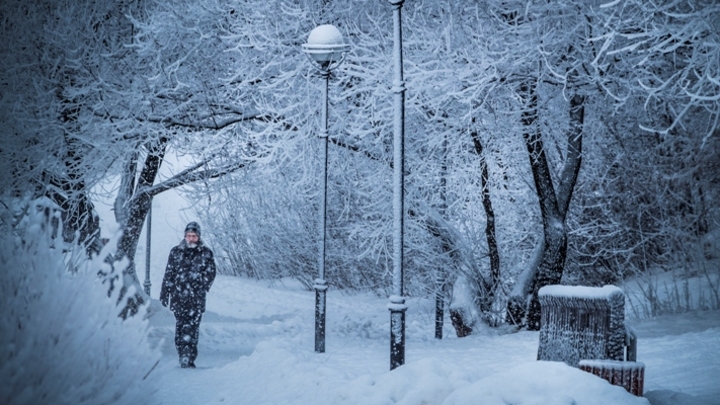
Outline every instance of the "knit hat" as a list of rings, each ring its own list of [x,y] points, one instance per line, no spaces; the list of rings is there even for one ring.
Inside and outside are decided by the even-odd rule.
[[[187,234],[188,232],[192,232],[195,233],[200,239],[201,234],[200,227],[198,223],[193,221],[193,222],[188,223],[185,229],[184,233]]]

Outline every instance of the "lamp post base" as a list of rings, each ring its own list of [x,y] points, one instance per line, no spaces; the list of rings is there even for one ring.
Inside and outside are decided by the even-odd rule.
[[[390,369],[392,370],[404,364],[405,362],[405,315],[407,308],[404,297],[392,296],[391,295],[388,307],[390,311]]]
[[[325,353],[325,334],[326,318],[325,314],[326,306],[326,291],[328,287],[327,282],[322,279],[316,279],[315,282],[314,288],[316,292],[315,307],[315,352],[320,353]]]

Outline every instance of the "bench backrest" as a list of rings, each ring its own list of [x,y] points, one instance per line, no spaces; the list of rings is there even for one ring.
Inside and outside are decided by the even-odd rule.
[[[626,333],[624,322],[624,308],[625,296],[621,289],[615,286],[593,287],[551,285],[541,288],[539,292],[539,299],[541,306],[541,325],[539,341],[538,360],[560,361],[577,368],[580,360],[595,359],[624,360]]]

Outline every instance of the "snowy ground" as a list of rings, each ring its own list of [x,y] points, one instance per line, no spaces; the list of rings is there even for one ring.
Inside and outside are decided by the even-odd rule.
[[[161,375],[160,398],[167,404],[466,404],[638,404],[647,403],[586,373],[559,364],[536,361],[538,332],[501,333],[497,330],[458,339],[448,324],[445,329],[445,340],[434,340],[431,302],[411,300],[407,318],[406,365],[389,372],[389,316],[386,299],[367,295],[346,295],[330,290],[328,294],[328,325],[326,354],[314,353],[314,293],[303,290],[291,281],[276,285],[233,277],[219,276],[211,291],[202,324],[197,369],[180,369],[173,344],[174,318],[164,307],[150,318],[152,340],[162,345],[163,358],[155,372]],[[720,311],[706,311],[652,319],[633,323],[639,336],[639,360],[646,364],[645,392],[652,404],[720,404]]]
[[[149,318],[151,341],[162,348],[163,358],[153,373],[161,380],[158,395],[164,404],[205,405],[209,404],[254,405],[277,404],[352,404],[373,405],[400,404],[569,405],[648,404],[647,399],[635,397],[587,373],[558,364],[536,361],[538,332],[504,333],[494,330],[460,339],[456,338],[447,318],[443,341],[434,339],[434,310],[432,302],[410,300],[407,316],[406,365],[389,372],[389,315],[386,299],[368,295],[344,295],[330,288],[327,300],[327,335],[326,354],[314,353],[314,293],[304,290],[292,280],[274,284],[219,275],[208,297],[207,311],[202,321],[197,369],[180,369],[173,343],[174,317],[154,300],[152,309],[159,311]],[[720,311],[704,311],[632,322],[639,336],[638,359],[646,365],[645,393],[652,405],[720,405]],[[194,219],[186,202],[173,190],[157,197],[153,203],[153,231],[150,280],[152,284],[152,297],[158,299],[160,282],[170,248],[180,241],[185,223]],[[109,203],[98,205],[106,235],[116,230]],[[145,238],[143,234],[136,259],[141,282],[145,279]]]

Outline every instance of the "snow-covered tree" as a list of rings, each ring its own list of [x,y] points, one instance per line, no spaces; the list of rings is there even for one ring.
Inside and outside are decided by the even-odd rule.
[[[61,195],[71,202],[66,209],[84,240],[95,232],[87,192],[101,177],[120,176],[114,211],[123,233],[116,252],[129,260],[121,289],[135,292],[129,311],[145,300],[133,264],[141,229],[153,197],[172,188],[192,186],[189,196],[200,201],[228,273],[262,277],[295,276],[309,286],[315,276],[318,156],[320,81],[299,47],[314,26],[324,23],[336,24],[352,47],[346,61],[330,78],[330,144],[328,282],[339,287],[383,291],[390,286],[392,138],[391,71],[391,9],[385,1],[306,0],[254,2],[131,1],[120,3],[88,0],[79,2],[4,2],[0,7],[5,41],[2,45],[0,108],[8,140],[0,151],[14,191],[24,193],[28,184],[37,185],[38,193]],[[503,318],[509,294],[515,320],[527,313],[530,327],[537,327],[538,288],[603,267],[603,256],[612,251],[618,260],[632,244],[633,256],[649,245],[663,245],[692,212],[693,226],[702,233],[716,209],[716,177],[699,174],[712,165],[717,143],[717,6],[708,0],[651,4],[630,0],[609,2],[443,1],[404,4],[404,47],[406,88],[406,271],[408,294],[419,295],[443,290],[460,278],[469,281],[477,311],[488,321]],[[662,213],[663,237],[612,238],[612,234],[653,221]],[[646,219],[634,221],[622,199],[637,201],[660,194],[676,200],[669,204],[642,203]],[[683,175],[655,187],[631,173],[676,175],[678,158]],[[170,168],[168,177],[158,175],[168,153],[177,154],[186,166]]]
[[[61,208],[47,197],[31,200],[5,198],[4,202],[15,201],[11,209],[21,213],[22,221],[12,229],[5,221],[0,227],[4,236],[0,248],[0,301],[4,314],[0,323],[0,377],[4,381],[0,388],[0,401],[4,404],[120,404],[155,403],[156,379],[152,372],[160,358],[160,352],[151,348],[147,341],[147,321],[140,316],[125,321],[119,317],[120,309],[116,304],[118,289],[109,300],[96,272],[106,270],[111,265],[100,258],[113,252],[112,245],[105,246],[103,253],[91,259],[78,247],[68,253],[63,251]]]

